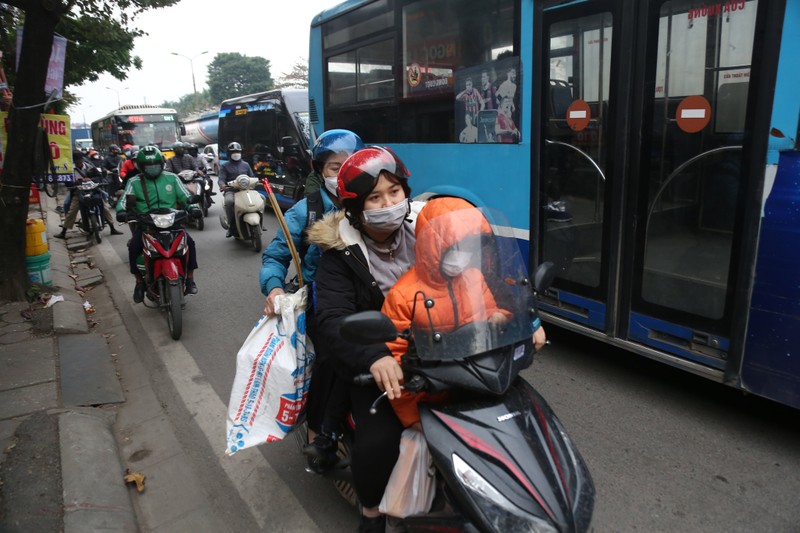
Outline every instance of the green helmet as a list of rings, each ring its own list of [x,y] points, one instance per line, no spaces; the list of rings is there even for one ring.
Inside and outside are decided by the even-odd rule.
[[[136,157],[136,166],[147,178],[154,179],[160,175],[163,170],[165,163],[162,153],[156,146],[146,146],[139,151]]]

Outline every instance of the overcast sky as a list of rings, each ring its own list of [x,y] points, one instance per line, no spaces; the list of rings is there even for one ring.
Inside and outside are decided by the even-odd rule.
[[[70,88],[82,101],[68,109],[72,123],[95,121],[117,107],[118,97],[121,104],[159,104],[165,101],[176,101],[182,96],[192,92],[192,64],[198,92],[206,87],[207,67],[217,53],[236,52],[249,56],[261,56],[270,61],[272,78],[277,79],[283,73],[288,73],[296,61],[308,59],[310,25],[312,18],[323,10],[337,5],[341,0],[296,0],[288,2],[279,2],[259,0],[184,0],[172,7],[148,11],[133,22],[148,34],[135,40],[134,54],[142,58],[143,66],[141,70],[131,69],[125,81],[120,81],[108,75],[101,76],[97,82]],[[183,57],[171,55],[171,51],[192,58],[191,62]],[[209,53],[197,56],[205,50]]]

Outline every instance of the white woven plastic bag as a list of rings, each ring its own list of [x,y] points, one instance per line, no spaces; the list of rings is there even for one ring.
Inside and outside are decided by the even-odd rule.
[[[282,439],[297,425],[305,408],[315,353],[306,330],[306,307],[308,288],[304,287],[296,292],[279,296],[276,300],[276,307],[280,312],[279,316],[261,317],[244,342],[237,355],[236,371],[228,408],[226,454],[231,455],[241,449]]]

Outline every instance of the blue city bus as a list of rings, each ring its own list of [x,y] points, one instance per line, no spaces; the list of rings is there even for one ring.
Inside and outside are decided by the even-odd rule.
[[[287,209],[303,197],[305,180],[311,170],[310,150],[311,142],[309,125],[308,92],[304,89],[276,89],[268,91],[224,100],[220,105],[218,125],[218,143],[220,166],[228,160],[227,146],[234,141],[241,144],[243,151],[243,159],[248,162],[257,176],[269,180],[281,210]]]
[[[545,321],[745,391],[800,409],[800,154],[797,149],[800,75],[800,0],[683,1],[649,0],[349,0],[319,14],[311,23],[309,72],[311,125],[317,135],[328,128],[350,128],[368,143],[390,145],[409,166],[414,193],[459,195],[477,204],[504,208],[510,223],[504,234],[519,239],[532,267],[549,260],[558,266],[558,278],[539,302]]]

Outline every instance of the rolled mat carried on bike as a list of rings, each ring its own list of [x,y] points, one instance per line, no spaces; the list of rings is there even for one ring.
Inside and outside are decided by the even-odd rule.
[[[269,182],[267,178],[262,177],[261,181],[265,188],[268,194],[272,208],[277,218],[283,232],[293,260],[295,263],[299,289],[303,287],[304,283],[302,275],[302,268],[298,252],[291,238],[291,234],[289,230],[282,212]]]

